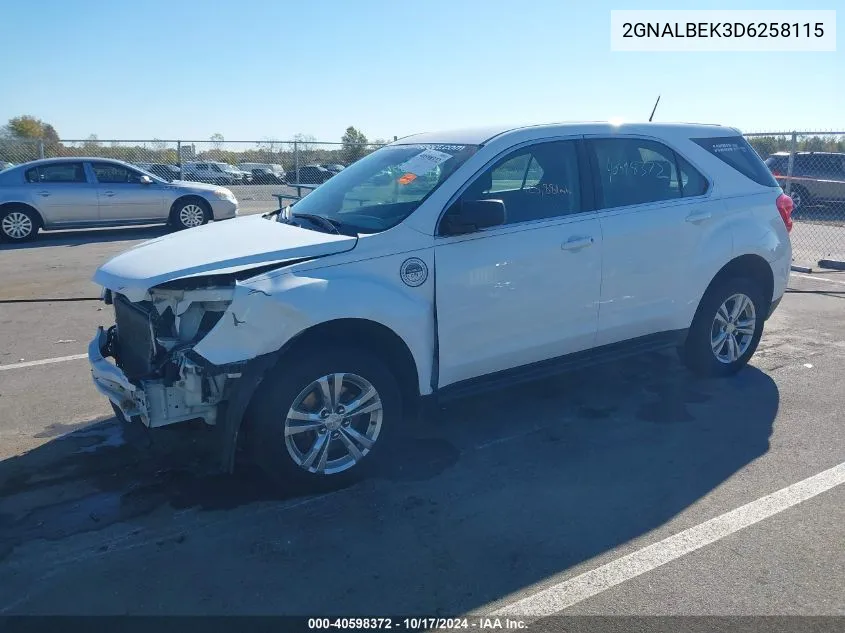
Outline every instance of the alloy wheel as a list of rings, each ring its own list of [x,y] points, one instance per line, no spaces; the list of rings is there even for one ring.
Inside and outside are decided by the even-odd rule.
[[[722,303],[715,315],[711,329],[711,349],[719,362],[729,364],[737,361],[748,349],[753,339],[756,327],[756,313],[753,301],[746,294],[738,293],[731,296]]]
[[[23,239],[29,236],[32,232],[34,228],[31,218],[25,213],[17,211],[12,211],[2,218],[2,230],[5,235],[13,239]]]
[[[381,431],[384,411],[381,397],[373,385],[363,377],[352,373],[334,373],[323,376],[312,382],[297,395],[286,415],[284,423],[285,444],[289,455],[298,466],[308,472],[323,475],[336,474],[352,468],[371,451]]]
[[[188,228],[196,227],[202,225],[205,219],[205,214],[203,208],[196,204],[187,204],[180,209],[179,218],[182,225]]]

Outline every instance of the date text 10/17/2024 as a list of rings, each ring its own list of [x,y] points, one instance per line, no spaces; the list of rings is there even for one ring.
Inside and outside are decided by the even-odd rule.
[[[419,630],[423,631],[440,630],[518,630],[527,628],[527,623],[523,620],[499,617],[470,617],[448,618],[422,617],[396,618],[308,618],[308,630],[330,630],[335,629],[358,630]]]

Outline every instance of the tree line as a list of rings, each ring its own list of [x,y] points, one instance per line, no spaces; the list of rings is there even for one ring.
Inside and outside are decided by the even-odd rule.
[[[73,144],[62,143],[56,130],[52,125],[29,114],[11,118],[0,130],[0,161],[18,163],[41,158],[42,145],[44,157],[68,157],[92,155],[134,163],[138,162],[178,164],[190,160],[210,160],[231,163],[278,163],[289,169],[293,169],[298,153],[300,165],[311,163],[348,165],[389,141],[378,139],[370,142],[365,134],[353,126],[347,128],[340,140],[340,145],[319,144],[313,136],[297,133],[289,142],[266,138],[254,148],[236,150],[227,144],[222,134],[216,133],[210,136],[207,149],[190,143],[183,144],[181,160],[176,148],[156,139],[148,143],[132,145],[116,142],[106,144],[93,134],[82,142]],[[811,135],[798,137],[796,144],[796,151],[845,152],[845,138],[829,135]],[[747,137],[749,142],[763,159],[776,152],[791,150],[792,142],[790,134]]]
[[[44,157],[62,157],[93,156],[116,159],[131,163],[156,163],[179,164],[188,161],[218,161],[232,164],[245,163],[279,163],[286,169],[293,169],[295,164],[303,165],[312,163],[348,165],[389,141],[378,139],[370,142],[364,133],[352,126],[348,127],[337,145],[320,144],[312,135],[296,134],[289,142],[266,138],[253,148],[233,149],[219,132],[211,135],[207,144],[181,143],[181,156],[172,144],[155,139],[147,143],[102,142],[94,133],[82,142],[63,143],[52,125],[30,115],[11,118],[0,130],[0,161],[19,163]]]

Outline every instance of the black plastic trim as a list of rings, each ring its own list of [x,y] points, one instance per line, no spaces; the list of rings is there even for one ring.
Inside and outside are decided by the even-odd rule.
[[[688,330],[682,329],[644,336],[530,364],[455,383],[440,389],[437,393],[437,401],[440,403],[484,392],[506,388],[514,385],[544,378],[587,366],[610,362],[638,354],[666,349],[679,346],[685,341]]]

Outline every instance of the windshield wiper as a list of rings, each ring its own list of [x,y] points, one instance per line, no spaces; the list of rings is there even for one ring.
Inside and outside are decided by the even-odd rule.
[[[309,220],[338,235],[345,234],[340,230],[344,227],[343,223],[320,215],[304,213],[292,213],[291,218],[301,218]]]

